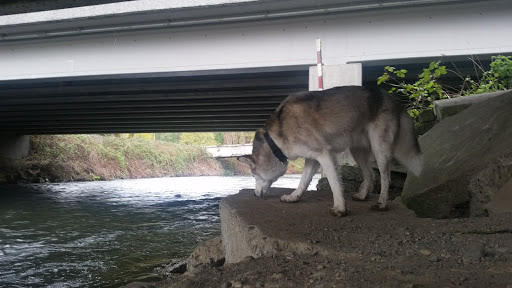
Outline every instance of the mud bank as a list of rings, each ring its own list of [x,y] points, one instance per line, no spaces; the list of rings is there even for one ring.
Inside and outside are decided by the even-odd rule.
[[[324,191],[308,191],[300,202],[291,204],[279,202],[279,195],[292,192],[288,189],[273,189],[266,198],[257,198],[252,195],[252,190],[242,190],[239,194],[227,197],[221,202],[222,242],[226,263],[222,266],[206,264],[198,266],[192,271],[159,283],[149,284],[140,283],[133,287],[512,287],[512,214],[505,214],[489,217],[439,220],[418,218],[397,200],[391,202],[389,212],[372,211],[368,208],[377,195],[373,195],[369,202],[357,202],[350,200],[350,195],[346,195],[349,216],[342,218],[333,217],[328,213],[332,203],[332,194]]]

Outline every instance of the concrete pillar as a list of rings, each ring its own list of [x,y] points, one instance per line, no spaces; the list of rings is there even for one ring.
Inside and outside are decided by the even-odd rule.
[[[23,135],[0,135],[0,166],[6,165],[12,163],[17,160],[27,155],[29,151],[29,136]]]
[[[323,84],[324,90],[339,86],[362,85],[362,63],[351,63],[353,64],[329,65],[324,65],[322,70],[323,76]],[[309,70],[309,91],[318,91],[318,73],[317,66],[311,66]],[[339,165],[354,165],[356,164],[348,150],[337,156],[337,161]]]
[[[357,85],[362,85],[362,67],[361,63],[351,63],[353,64],[329,65],[324,65],[322,70],[323,74],[323,84],[324,90],[327,89],[338,86]],[[317,66],[311,66],[309,70],[309,91],[317,91],[318,87]]]

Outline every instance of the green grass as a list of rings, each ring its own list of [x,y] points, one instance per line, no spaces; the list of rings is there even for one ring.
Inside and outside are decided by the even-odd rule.
[[[89,135],[50,135],[46,136],[32,136],[30,153],[24,160],[26,166],[49,166],[50,170],[63,174],[50,179],[70,178],[62,181],[74,179],[92,180],[122,178],[131,178],[190,175],[223,175],[220,164],[207,158],[208,154],[202,147],[149,140],[138,138],[124,139],[111,136]]]

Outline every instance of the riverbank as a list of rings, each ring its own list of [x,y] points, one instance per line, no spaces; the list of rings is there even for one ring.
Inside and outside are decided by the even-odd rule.
[[[210,157],[205,150],[198,146],[185,145],[137,138],[125,139],[112,136],[90,135],[46,135],[44,136],[31,136],[29,155],[11,167],[3,169],[0,181],[11,183],[24,182],[38,183],[45,182],[90,181],[100,180],[123,179],[176,176],[205,176],[244,175],[249,172],[244,166],[237,163],[236,159],[218,160]]]
[[[93,135],[45,135],[30,137],[30,148],[29,155],[19,161],[11,167],[0,169],[0,183],[14,183],[25,182],[32,183],[55,182],[110,180],[117,179],[130,179],[164,177],[195,176],[220,176],[251,175],[248,167],[234,158],[214,159],[200,146],[188,145],[136,138],[118,138],[113,136]],[[299,160],[289,164],[288,173],[302,173],[303,161]]]

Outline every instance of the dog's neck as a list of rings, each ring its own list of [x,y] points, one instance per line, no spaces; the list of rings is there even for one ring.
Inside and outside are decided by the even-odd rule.
[[[267,143],[271,149],[272,153],[278,158],[282,165],[286,165],[288,161],[288,158],[284,154],[280,148],[278,147],[269,134],[267,130],[266,132],[265,130],[264,137]]]

